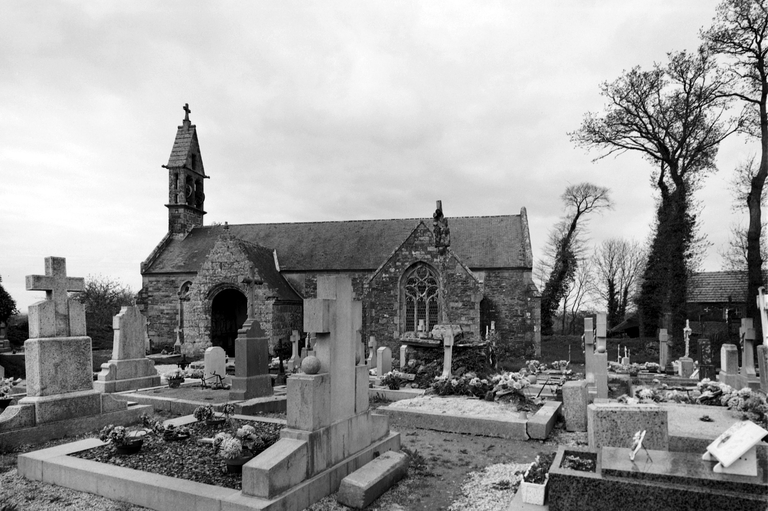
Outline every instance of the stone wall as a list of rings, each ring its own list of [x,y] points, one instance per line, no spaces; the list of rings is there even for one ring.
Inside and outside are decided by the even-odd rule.
[[[366,305],[363,338],[367,340],[372,335],[376,336],[379,346],[387,346],[391,348],[396,359],[399,353],[400,338],[404,331],[404,308],[401,286],[402,277],[415,263],[422,262],[431,266],[440,277],[440,303],[439,322],[443,323],[460,324],[465,332],[477,338],[479,331],[481,288],[479,283],[469,270],[449,251],[441,255],[435,246],[433,234],[422,222],[370,280],[365,300]]]
[[[175,332],[178,320],[178,291],[184,283],[190,281],[196,276],[192,273],[187,274],[153,275],[143,277],[143,286],[137,297],[137,303],[142,313],[147,317],[148,327],[148,335],[152,342],[153,347],[160,349],[165,347],[172,349],[176,339]]]
[[[530,270],[523,269],[484,271],[484,291],[482,328],[484,333],[486,325],[490,326],[490,321],[495,321],[501,342],[509,342],[526,341],[533,342],[536,347],[536,352],[540,354],[540,336],[536,335],[540,324],[540,297],[532,281]]]

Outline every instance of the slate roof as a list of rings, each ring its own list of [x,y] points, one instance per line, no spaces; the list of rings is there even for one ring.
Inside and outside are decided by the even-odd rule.
[[[275,290],[277,298],[284,301],[295,301],[301,303],[302,299],[288,283],[282,275],[277,271],[272,250],[249,243],[240,243],[241,247],[250,261],[253,263],[262,279],[271,289]]]
[[[230,233],[238,239],[276,250],[281,271],[333,271],[350,270],[373,271],[399,247],[421,220],[431,227],[432,219],[405,219],[229,225]],[[467,217],[448,217],[451,233],[451,249],[470,269],[532,268],[532,260],[525,215],[515,215]],[[185,238],[170,237],[145,263],[142,274],[188,272],[197,272],[221,231],[222,226],[205,226],[193,229]]]
[[[717,271],[715,272],[706,272],[696,273],[689,277],[687,302],[692,303],[727,303],[730,297],[733,303],[744,303],[747,286],[747,273],[744,271]]]
[[[204,174],[196,132],[196,126],[188,122],[190,121],[184,121],[182,126],[178,126],[176,135],[172,149],[166,168],[172,168],[185,167],[191,170],[195,170]],[[199,170],[196,166],[193,161],[194,158],[199,159]]]

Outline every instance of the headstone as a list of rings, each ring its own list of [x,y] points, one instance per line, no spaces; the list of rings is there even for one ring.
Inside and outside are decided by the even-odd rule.
[[[760,374],[760,384],[762,392],[768,394],[768,347],[760,344],[757,348],[758,362]]]
[[[705,338],[700,338],[698,341],[698,352],[699,372],[698,376],[699,380],[707,379],[712,380],[716,379],[712,353],[711,343],[709,339]]]
[[[584,341],[585,361],[585,377],[589,386],[594,386],[595,382],[595,361],[594,357],[595,351],[594,337],[593,318],[589,317],[584,318],[584,332],[583,337]]]
[[[392,355],[390,347],[380,347],[377,351],[377,375],[380,379],[386,374],[392,371]]]
[[[738,390],[746,386],[746,378],[739,375],[738,358],[738,350],[736,345],[732,344],[723,344],[721,348],[721,368],[718,376],[718,380]]]
[[[377,342],[375,336],[370,336],[368,345],[369,349],[369,355],[367,363],[369,369],[373,369],[377,368],[377,353],[378,347]]]
[[[407,363],[407,354],[408,346],[404,344],[400,346],[400,355],[399,366],[401,371],[404,370]]]
[[[301,359],[299,347],[299,344],[301,337],[297,330],[293,330],[291,335],[290,340],[292,344],[292,355],[287,364],[289,374],[295,372],[300,368],[301,364]]]
[[[28,310],[30,339],[25,342],[25,359],[27,383],[27,396],[19,401],[19,406],[34,405],[36,423],[40,424],[101,413],[103,400],[100,393],[94,390],[92,364],[91,339],[85,336],[86,329],[84,307],[78,300],[69,298],[68,291],[84,291],[84,279],[66,276],[66,259],[57,257],[46,257],[45,262],[45,275],[33,275],[25,277],[27,290],[46,290],[46,300],[31,305]]]
[[[316,340],[313,346],[319,367],[317,372],[312,374],[299,373],[288,376],[286,427],[281,430],[280,440],[244,466],[242,478],[242,494],[277,500],[274,506],[283,509],[300,509],[337,490],[340,482],[346,475],[371,460],[376,452],[400,449],[399,434],[389,434],[388,417],[371,413],[368,407],[368,367],[363,361],[355,366],[356,348],[359,343],[362,324],[362,302],[353,299],[352,280],[346,276],[320,276],[317,280],[317,299],[304,299],[304,331],[316,333]],[[302,483],[309,480],[315,482],[311,495],[307,493],[308,486]]]
[[[755,390],[759,389],[760,385],[755,368],[755,364],[754,355],[756,334],[753,325],[753,320],[750,318],[744,318],[741,320],[740,337],[742,345],[742,364],[740,373],[747,381],[747,385],[751,388]]]
[[[434,338],[443,340],[444,358],[442,377],[448,377],[451,375],[452,367],[452,358],[453,348],[456,337],[462,333],[462,329],[460,325],[437,324],[432,330],[431,335]]]
[[[593,403],[588,406],[588,439],[589,447],[594,449],[606,446],[632,448],[634,434],[638,431],[646,430],[646,435],[644,441],[646,448],[656,450],[668,450],[669,446],[668,423],[668,410],[654,404],[643,404],[629,405],[617,403]]]
[[[563,413],[565,421],[566,430],[572,432],[580,432],[587,431],[587,416],[588,396],[587,383],[584,379],[577,381],[568,381],[563,386]]]
[[[607,334],[606,329],[606,313],[597,313],[596,317],[597,328],[596,330],[597,344],[593,359],[594,365],[593,367],[596,392],[597,399],[608,399],[608,355],[606,350],[605,339]]]
[[[7,338],[7,325],[5,321],[0,321],[0,353],[5,352],[13,350],[10,345],[10,341]]]
[[[93,385],[99,392],[110,393],[151,387],[160,385],[160,377],[157,373],[153,362],[145,357],[145,345],[144,336],[146,332],[146,319],[136,306],[124,306],[118,315],[113,318],[113,326],[114,334],[112,358],[101,366],[101,371]]]
[[[216,375],[223,377],[226,375],[226,353],[224,349],[218,346],[214,346],[206,349],[204,355],[204,373],[206,380]],[[237,356],[236,358],[236,364],[237,362]]]
[[[663,371],[669,362],[668,347],[669,336],[668,335],[667,329],[663,328],[659,330],[659,364]]]

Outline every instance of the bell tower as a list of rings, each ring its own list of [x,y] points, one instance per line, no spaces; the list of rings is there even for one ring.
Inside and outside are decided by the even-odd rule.
[[[173,147],[167,164],[162,166],[169,170],[169,200],[166,206],[169,211],[169,232],[173,235],[184,235],[194,228],[203,226],[204,206],[204,179],[209,178],[205,174],[196,132],[196,126],[191,124],[189,117],[190,111],[188,104],[183,107],[185,115],[182,125],[178,127]]]

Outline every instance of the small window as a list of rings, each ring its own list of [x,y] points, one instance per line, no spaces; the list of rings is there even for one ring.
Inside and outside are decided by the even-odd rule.
[[[420,319],[424,324],[424,329],[428,332],[438,323],[439,313],[439,281],[437,275],[433,269],[424,263],[420,263],[411,269],[404,280],[404,287],[403,291],[405,311],[405,324],[404,331],[417,332]]]

